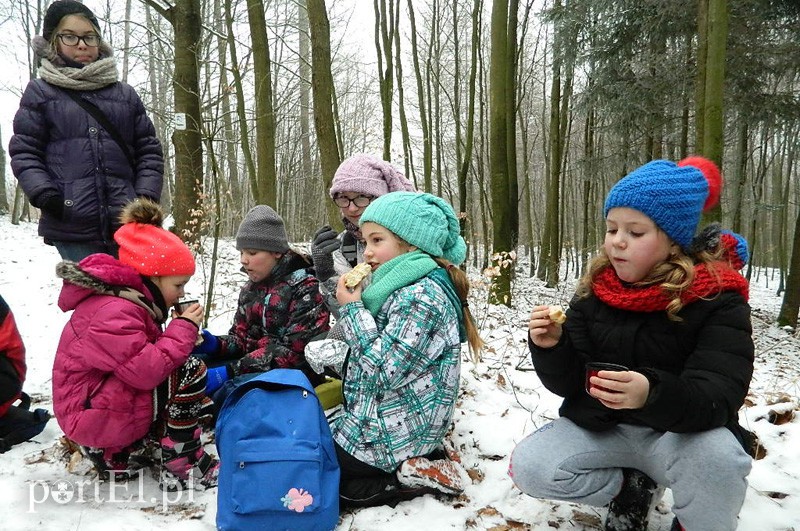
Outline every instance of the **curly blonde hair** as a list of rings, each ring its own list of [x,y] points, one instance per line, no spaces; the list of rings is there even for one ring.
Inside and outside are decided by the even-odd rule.
[[[716,275],[715,266],[721,262],[725,250],[720,246],[713,251],[702,250],[690,256],[683,251],[680,247],[676,246],[677,251],[673,252],[666,260],[658,264],[640,281],[633,283],[634,287],[647,287],[655,285],[659,285],[670,301],[667,305],[666,310],[669,319],[675,321],[682,321],[677,314],[684,306],[681,296],[684,291],[691,286],[695,278],[695,267],[699,264],[706,264],[709,272]],[[612,267],[610,260],[602,247],[598,253],[590,262],[586,272],[580,279],[575,294],[581,298],[589,297],[593,292],[592,286],[596,277],[607,267]]]

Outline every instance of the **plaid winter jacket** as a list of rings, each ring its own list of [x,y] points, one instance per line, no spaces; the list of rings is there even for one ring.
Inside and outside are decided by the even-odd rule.
[[[459,387],[461,346],[455,309],[439,285],[430,278],[425,277],[391,294],[374,318],[360,301],[346,304],[340,308],[342,330],[351,349],[345,364],[343,377],[345,402],[342,415],[333,421],[334,440],[345,450],[359,460],[388,472],[395,470],[402,461],[413,456],[427,454],[442,442],[449,428]]]
[[[294,368],[303,369],[313,382],[314,373],[308,367],[304,354],[305,345],[316,336],[329,330],[329,314],[319,289],[318,281],[311,270],[309,260],[290,250],[278,263],[268,278],[259,282],[248,281],[241,289],[233,324],[226,336],[221,336],[221,356],[236,359],[229,366],[234,376],[247,373],[264,372],[274,368]]]

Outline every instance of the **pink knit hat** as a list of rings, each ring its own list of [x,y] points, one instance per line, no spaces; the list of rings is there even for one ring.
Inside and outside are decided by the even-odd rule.
[[[337,169],[335,173],[329,195],[334,198],[338,192],[353,192],[374,197],[378,197],[390,192],[401,191],[415,191],[415,186],[389,163],[378,158],[364,154],[357,154],[343,161]]]

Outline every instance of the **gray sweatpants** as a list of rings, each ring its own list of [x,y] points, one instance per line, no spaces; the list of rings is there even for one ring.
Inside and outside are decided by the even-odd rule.
[[[724,531],[736,529],[738,514],[744,501],[751,460],[730,431],[724,428],[692,433],[661,433],[647,427],[623,424],[604,432],[594,432],[581,428],[566,418],[560,418],[544,426],[521,441],[512,452],[509,473],[515,485],[523,492],[533,497],[560,500],[597,506],[606,506],[620,490],[622,483],[621,468],[635,468],[645,473],[659,484],[671,489],[674,501],[672,510],[687,531]]]

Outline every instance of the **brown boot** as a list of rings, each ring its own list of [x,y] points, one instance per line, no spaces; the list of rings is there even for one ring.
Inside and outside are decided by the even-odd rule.
[[[458,495],[463,492],[463,488],[459,464],[446,459],[429,459],[425,457],[413,457],[403,462],[397,472],[398,479],[402,486],[411,488],[428,487],[449,495]]]

